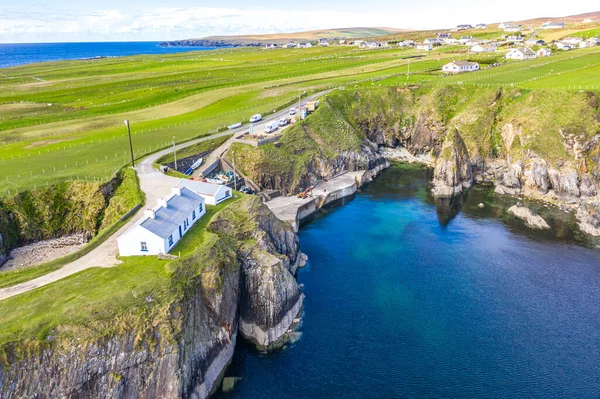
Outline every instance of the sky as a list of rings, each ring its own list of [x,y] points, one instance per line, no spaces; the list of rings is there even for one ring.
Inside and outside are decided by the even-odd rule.
[[[335,0],[276,1],[272,0],[203,0],[199,1],[183,0],[160,1],[156,0],[76,0],[0,0],[0,43],[71,42],[102,41],[155,41],[197,38],[213,35],[228,35],[289,32],[329,28],[356,27],[386,27],[410,29],[439,29],[453,27],[459,24],[489,23],[540,17],[559,17],[600,10],[598,0],[580,0],[575,2],[528,0],[504,0],[500,1],[464,0],[459,2],[435,0],[372,0],[359,2]]]

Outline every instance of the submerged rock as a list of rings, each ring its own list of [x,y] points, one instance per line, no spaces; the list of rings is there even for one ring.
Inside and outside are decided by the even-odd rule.
[[[550,229],[550,227],[544,219],[540,216],[536,214],[528,208],[517,204],[508,209],[508,212],[512,214],[526,223],[526,225],[534,229]]]

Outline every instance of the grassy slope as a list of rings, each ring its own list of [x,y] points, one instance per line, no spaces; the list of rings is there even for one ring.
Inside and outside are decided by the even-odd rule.
[[[234,199],[215,206],[208,206],[206,215],[196,223],[171,252],[181,254],[181,258],[174,261],[162,261],[152,257],[125,257],[121,265],[111,268],[92,268],[49,285],[2,301],[0,312],[1,327],[0,332],[0,360],[7,351],[22,355],[50,343],[49,337],[71,338],[75,337],[84,342],[112,334],[135,331],[140,337],[149,332],[152,325],[165,326],[161,331],[170,336],[167,307],[182,296],[182,285],[187,284],[205,268],[212,264],[227,264],[235,261],[231,252],[217,236],[206,229],[215,214],[245,198],[244,194],[236,193]]]

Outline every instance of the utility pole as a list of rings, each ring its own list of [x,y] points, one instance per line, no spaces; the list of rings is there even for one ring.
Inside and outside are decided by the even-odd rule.
[[[177,170],[177,160],[176,153],[175,140],[175,136],[173,136],[173,148],[174,160],[175,170]]]
[[[135,167],[134,156],[132,144],[132,141],[130,129],[130,125],[129,120],[125,120],[124,122],[127,127],[129,142],[131,158],[131,161],[132,167]]]
[[[234,190],[237,191],[237,177],[235,165],[235,151],[232,151],[233,170],[234,176]]]

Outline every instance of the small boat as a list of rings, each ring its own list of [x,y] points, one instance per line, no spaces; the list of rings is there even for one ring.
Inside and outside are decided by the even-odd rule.
[[[203,162],[203,158],[201,157],[195,162],[191,165],[191,169],[194,170],[201,166],[202,162]]]
[[[207,178],[207,182],[210,183],[217,184],[221,185],[225,183],[224,182],[218,179],[209,178],[208,180]]]
[[[225,175],[218,175],[217,177],[225,183],[229,183],[231,180],[231,178]]]

